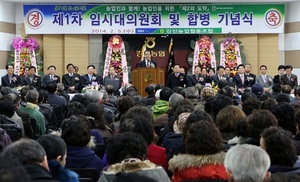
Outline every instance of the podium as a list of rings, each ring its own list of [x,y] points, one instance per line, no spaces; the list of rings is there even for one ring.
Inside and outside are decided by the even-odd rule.
[[[150,84],[154,83],[155,84],[161,84],[165,85],[165,73],[163,68],[134,68],[132,72],[132,84],[137,87],[138,91],[141,96],[146,96],[145,88]]]

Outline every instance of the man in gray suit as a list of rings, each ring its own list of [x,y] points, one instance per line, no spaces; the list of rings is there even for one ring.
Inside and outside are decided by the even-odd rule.
[[[267,75],[267,67],[266,65],[262,65],[261,64],[260,69],[261,74],[256,77],[255,84],[259,84],[263,86],[264,87],[264,91],[266,92],[270,92],[271,87],[272,89],[273,84],[273,80],[271,76],[269,75]]]

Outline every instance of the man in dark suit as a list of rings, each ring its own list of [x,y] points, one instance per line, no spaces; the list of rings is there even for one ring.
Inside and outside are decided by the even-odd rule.
[[[47,91],[49,92],[48,99],[48,104],[53,105],[59,105],[63,108],[65,107],[67,103],[65,98],[62,96],[56,94],[57,90],[57,86],[56,83],[52,82],[47,85]]]
[[[174,64],[174,68],[173,70],[174,72],[168,76],[168,78],[166,86],[172,89],[173,89],[178,86],[185,87],[186,87],[190,86],[187,76],[184,74],[180,73],[180,65],[176,64],[175,66]]]
[[[49,83],[56,83],[54,84],[60,83],[60,77],[56,75],[55,76],[56,67],[53,65],[52,65],[47,68],[48,74],[44,75],[42,78],[42,88],[44,88],[45,89]]]
[[[14,73],[14,66],[13,64],[10,64],[6,65],[7,74],[3,76],[2,75],[1,82],[3,87],[9,87],[13,88],[21,85],[21,80],[19,76],[15,74]]]
[[[245,66],[243,64],[239,64],[241,65],[238,65],[237,70],[238,68],[238,73],[233,77],[233,81],[236,85],[239,93],[243,93],[245,88],[248,86],[248,81],[245,74]]]
[[[273,81],[274,84],[279,83],[277,84],[283,85],[282,81],[282,77],[284,74],[285,70],[285,66],[283,65],[279,65],[278,68],[278,75],[275,75]]]
[[[87,67],[87,71],[88,73],[84,75],[82,75],[81,80],[81,87],[83,88],[85,87],[93,84],[93,82],[98,84],[99,85],[103,85],[103,80],[102,76],[95,74],[95,66],[93,65],[88,65]]]
[[[224,74],[225,70],[226,69],[222,66],[218,66],[217,69],[217,73],[214,75],[212,77],[213,80],[215,85],[217,85],[219,81],[220,80],[224,80],[228,82],[229,78],[228,76]]]
[[[31,66],[26,66],[24,69],[24,75],[22,76],[20,76],[21,82],[22,86],[24,82],[24,80],[29,74],[29,67]]]
[[[117,83],[118,81],[118,86],[119,87],[115,88],[114,89],[115,92],[119,90],[121,87],[122,81],[116,74],[115,69],[114,67],[110,67],[109,70],[109,75],[105,77],[104,78],[104,85],[107,86],[108,84],[107,80],[116,80]],[[115,87],[114,84],[113,86]]]
[[[41,77],[36,75],[36,67],[32,66],[30,66],[29,69],[29,74],[28,76],[24,78],[23,83],[23,85],[27,85],[32,86],[36,88],[38,91],[41,87]]]
[[[249,63],[247,63],[243,66],[245,66],[245,72],[246,78],[248,82],[247,88],[248,87],[253,87],[251,86],[255,84],[256,75],[252,74],[251,71],[251,64]]]
[[[63,75],[62,79],[62,83],[64,84],[66,92],[69,93],[76,93],[80,92],[80,75],[75,73],[74,65],[70,63],[66,66],[68,73],[64,75]]]
[[[145,59],[144,57],[144,60],[139,63],[138,67],[144,67],[153,68],[157,67],[157,63],[153,60],[151,58],[151,52],[147,50],[144,52]]]
[[[290,65],[286,65],[285,68],[286,75],[285,73],[282,77],[282,81],[283,85],[288,85],[293,89],[298,86],[298,84],[297,75],[293,74],[292,73],[293,67]]]
[[[189,83],[190,81],[189,85],[194,86],[198,83],[204,86],[206,82],[206,75],[202,75],[201,73],[201,69],[200,66],[196,66],[194,72],[196,74],[191,75],[189,78]]]

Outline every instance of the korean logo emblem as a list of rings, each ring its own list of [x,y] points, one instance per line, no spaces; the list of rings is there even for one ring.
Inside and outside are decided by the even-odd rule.
[[[275,9],[270,9],[266,12],[265,17],[265,21],[268,27],[273,28],[277,28],[282,24],[283,18],[280,12],[281,11],[279,11]]]
[[[34,29],[38,29],[43,25],[44,17],[43,13],[40,11],[36,9],[31,9],[31,10],[27,12],[26,17],[26,23],[30,28]]]

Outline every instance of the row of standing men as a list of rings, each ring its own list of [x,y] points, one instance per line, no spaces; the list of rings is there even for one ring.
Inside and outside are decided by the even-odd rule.
[[[236,86],[237,90],[242,92],[244,88],[251,87],[255,84],[259,84],[263,86],[265,91],[268,92],[272,87],[275,83],[282,85],[289,85],[292,89],[298,86],[297,74],[292,74],[293,67],[290,65],[278,65],[278,74],[273,77],[267,74],[267,65],[260,65],[260,74],[256,76],[255,74],[251,73],[251,64],[247,63],[245,65],[241,64],[237,66],[237,72],[235,75],[231,75],[231,71],[230,68],[225,68],[222,66],[217,66],[217,73],[214,72],[214,69],[201,68],[197,65],[195,68],[194,74],[190,76],[186,76],[185,74],[180,71],[180,65],[174,65],[174,71],[168,78],[166,85],[172,89],[178,86],[184,87],[191,86],[198,84],[205,86],[217,85],[220,80],[222,80],[228,83],[232,83]]]

